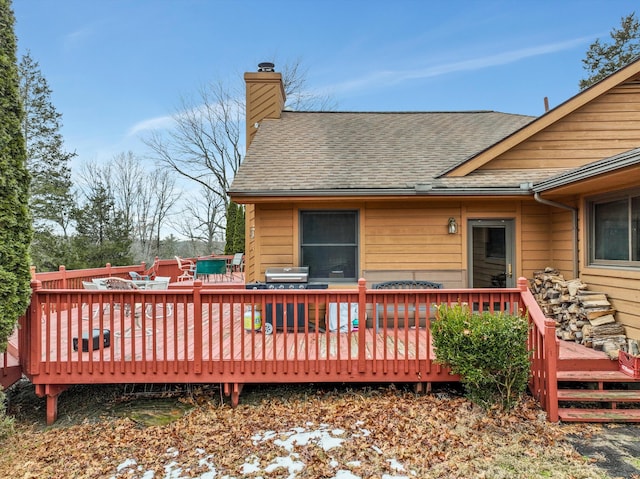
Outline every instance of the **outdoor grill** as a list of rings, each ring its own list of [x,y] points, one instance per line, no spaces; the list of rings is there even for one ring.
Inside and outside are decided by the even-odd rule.
[[[302,267],[270,267],[265,270],[265,283],[257,282],[245,284],[246,289],[275,289],[279,290],[292,289],[328,289],[328,283],[308,283],[309,267]],[[294,303],[286,303],[286,307],[281,303],[275,304],[275,328],[273,328],[273,303],[267,303],[263,316],[265,323],[265,331],[268,332],[274,329],[284,329],[285,327],[290,330],[295,329],[303,330],[305,326],[305,308],[301,297],[301,302],[297,304],[297,313],[295,310]]]
[[[265,280],[267,285],[267,289],[305,289],[308,282],[309,268],[304,266],[302,267],[273,267],[265,269]]]

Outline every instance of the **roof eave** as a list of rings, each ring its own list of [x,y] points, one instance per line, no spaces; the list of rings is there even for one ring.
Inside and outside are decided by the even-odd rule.
[[[541,193],[565,186],[628,167],[635,166],[640,163],[640,147],[614,156],[579,168],[553,177],[532,186],[533,192]]]
[[[519,186],[517,187],[495,187],[451,188],[435,187],[427,189],[419,187],[405,188],[372,189],[368,188],[356,189],[343,189],[339,190],[333,189],[305,190],[262,190],[240,191],[228,191],[230,198],[255,198],[272,197],[297,198],[302,197],[325,198],[358,197],[380,197],[397,196],[414,197],[463,196],[467,197],[478,196],[524,196],[531,195],[532,191],[527,187]]]

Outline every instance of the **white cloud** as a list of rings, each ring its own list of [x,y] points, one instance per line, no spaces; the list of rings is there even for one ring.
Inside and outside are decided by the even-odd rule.
[[[174,121],[172,116],[166,115],[140,121],[132,126],[127,133],[127,136],[131,136],[143,132],[151,130],[167,129],[171,127]]]
[[[86,26],[67,34],[64,38],[64,45],[68,48],[84,44],[88,38],[94,34],[94,27]]]
[[[361,90],[367,88],[373,88],[383,85],[387,86],[391,83],[396,83],[411,80],[436,77],[455,72],[479,70],[499,65],[503,65],[516,62],[523,59],[557,52],[570,49],[593,40],[592,36],[569,40],[521,49],[450,63],[441,64],[420,69],[404,70],[383,70],[374,72],[370,75],[333,86],[331,90],[346,92],[344,91]]]

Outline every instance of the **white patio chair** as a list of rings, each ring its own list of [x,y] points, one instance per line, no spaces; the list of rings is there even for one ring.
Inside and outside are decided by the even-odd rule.
[[[196,266],[193,261],[181,258],[179,256],[175,256],[177,262],[178,268],[182,273],[177,277],[177,281],[190,281],[194,279]]]

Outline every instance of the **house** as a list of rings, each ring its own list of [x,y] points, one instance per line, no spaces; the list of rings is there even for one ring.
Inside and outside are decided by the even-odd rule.
[[[281,77],[269,64],[245,75],[247,98],[247,154],[228,192],[233,201],[246,205],[246,281],[263,281],[266,268],[274,266],[309,266],[310,279],[344,287],[363,277],[371,282],[393,279],[425,279],[443,283],[444,287],[512,287],[517,277],[533,277],[534,272],[552,265],[567,278],[581,278],[591,289],[607,293],[629,337],[640,339],[640,131],[640,61],[634,62],[537,118],[489,111],[439,112],[297,112],[284,110],[285,97]]]

